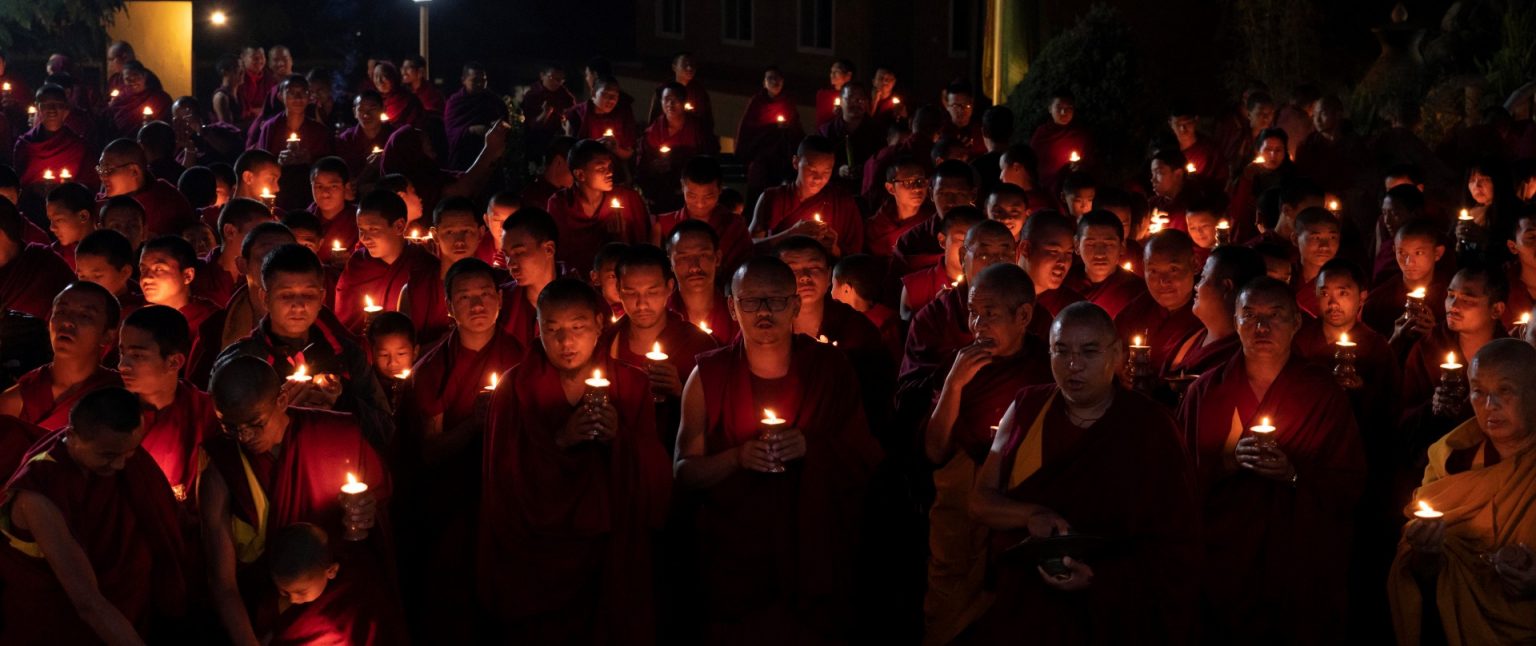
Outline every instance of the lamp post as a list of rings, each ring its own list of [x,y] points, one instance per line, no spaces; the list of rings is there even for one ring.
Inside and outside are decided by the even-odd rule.
[[[428,55],[429,45],[429,18],[428,11],[431,0],[412,0],[419,6],[419,55],[430,64],[431,59]],[[428,69],[424,67],[422,74],[428,78],[430,78]]]

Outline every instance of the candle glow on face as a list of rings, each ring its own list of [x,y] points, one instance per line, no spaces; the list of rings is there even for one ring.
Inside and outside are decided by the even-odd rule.
[[[353,472],[346,472],[346,478],[347,482],[341,488],[342,493],[352,495],[357,495],[367,491],[368,485],[359,481]]]
[[[1419,508],[1414,512],[1414,517],[1425,520],[1437,520],[1443,517],[1443,513],[1432,508],[1426,501],[1420,500],[1417,504]]]

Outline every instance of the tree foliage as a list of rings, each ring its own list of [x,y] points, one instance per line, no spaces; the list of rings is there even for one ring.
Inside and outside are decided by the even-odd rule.
[[[105,47],[106,35],[103,27],[110,24],[117,12],[125,6],[124,0],[0,0],[0,49],[32,49],[64,52],[75,56],[98,55]]]

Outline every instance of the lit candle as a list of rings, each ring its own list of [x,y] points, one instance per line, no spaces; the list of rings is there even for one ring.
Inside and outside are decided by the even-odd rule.
[[[694,105],[690,102],[685,102],[684,107],[685,111],[693,111],[694,109]]]
[[[1352,348],[1358,345],[1354,342],[1350,341],[1347,332],[1345,333],[1341,333],[1340,338],[1336,343],[1336,345],[1342,348]]]
[[[1440,365],[1440,369],[1448,371],[1460,370],[1463,366],[1463,365],[1457,362],[1455,352],[1453,351],[1447,354],[1445,362]]]
[[[368,488],[367,484],[359,481],[353,472],[348,472],[346,475],[347,482],[341,488],[342,493],[355,496],[366,492]]]
[[[713,334],[713,331],[707,323],[708,322],[700,322],[696,325],[700,330],[707,334]]]
[[[1530,321],[1532,317],[1532,312],[1527,311],[1527,312],[1522,313],[1520,317],[1517,322],[1520,325],[1527,325]]]
[[[367,314],[376,314],[382,311],[383,307],[376,304],[373,300],[370,295],[365,295],[365,304],[363,311]]]
[[[300,142],[301,140],[297,133],[290,133],[290,134],[286,140],[287,144],[295,144]]]
[[[344,507],[349,507],[357,503],[357,498],[368,490],[368,484],[359,481],[352,472],[346,472],[346,483],[342,485],[341,492]],[[368,527],[358,527],[346,526],[343,536],[343,540],[358,541],[366,539],[368,535]]]
[[[415,228],[412,228],[407,236],[406,236],[409,240],[418,242],[422,240],[419,229]]]
[[[1339,210],[1340,206],[1338,199],[1330,199],[1326,208],[1330,211],[1335,213]]]
[[[37,109],[35,105],[29,105],[27,109],[27,114],[31,117],[35,117],[37,113]]]
[[[841,105],[841,101],[840,97],[834,97],[834,107],[838,107]]]
[[[1444,514],[1432,508],[1426,501],[1420,500],[1417,504],[1419,508],[1413,512],[1414,516],[1419,519],[1429,521],[1437,521],[1441,520]]]
[[[660,153],[664,155],[669,154],[671,150],[670,146],[664,144],[658,149]]]
[[[120,90],[116,89],[112,89],[109,95],[111,99],[117,99],[120,95]]]
[[[1193,161],[1185,164],[1185,169],[1188,174],[1194,174],[1197,172],[1197,168]]]
[[[1230,229],[1230,224],[1227,220],[1223,219],[1217,223],[1216,228],[1224,231]]]
[[[12,92],[12,86],[10,82],[4,82],[0,84],[0,91],[7,93]]]
[[[54,172],[50,169],[45,169],[43,176],[43,180],[53,182],[56,178]]]
[[[610,381],[603,377],[601,369],[594,369],[592,377],[585,380],[585,385],[597,389],[603,389],[610,386]]]
[[[1143,337],[1140,335],[1135,335],[1132,340],[1130,347],[1136,349],[1142,349],[1150,346],[1145,345]]]
[[[1269,417],[1262,417],[1260,424],[1250,427],[1250,431],[1254,434],[1261,446],[1275,446],[1274,441],[1274,434],[1276,427],[1272,425]]]
[[[1252,164],[1261,165],[1266,163],[1266,159],[1264,155],[1258,153],[1255,157]]]
[[[378,119],[382,122],[386,122],[390,121],[390,116],[386,113],[381,113]]]
[[[605,130],[603,136],[609,138],[614,137],[615,134],[613,129],[610,128]]]
[[[289,375],[286,379],[291,382],[298,383],[307,383],[313,380],[313,376],[308,373],[307,365],[302,363],[301,363],[293,374]]]
[[[149,106],[145,106],[142,111],[143,116],[147,119],[154,116],[154,110]]]
[[[669,356],[661,350],[662,348],[659,341],[654,343],[651,351],[646,353],[645,355],[648,360],[655,362],[660,362],[668,360]]]
[[[781,426],[787,423],[785,419],[778,417],[772,409],[765,408],[763,411],[764,416],[760,423],[767,427],[776,427]]]
[[[1081,157],[1078,151],[1074,150],[1069,153],[1069,162],[1074,163],[1080,163]]]
[[[1468,209],[1464,208],[1459,210],[1458,221],[1472,221],[1473,219]]]
[[[770,442],[771,467],[767,468],[769,473],[781,473],[785,471],[783,463],[778,459],[776,448],[771,443],[776,442],[778,438],[778,434],[782,427],[787,424],[787,420],[777,416],[772,409],[764,408],[763,412],[764,416],[760,422],[761,426],[760,438]]]
[[[260,194],[260,199],[269,209],[273,207],[275,200],[275,196],[268,187],[263,187]]]
[[[398,373],[395,376],[396,379],[403,380],[407,379],[411,375],[411,370],[407,368],[408,369],[403,369]]]
[[[371,152],[373,154],[380,154],[385,151],[379,146],[376,145],[372,147]]]
[[[338,253],[343,252],[344,249],[340,240],[338,239],[333,239],[332,251]]]
[[[824,222],[820,213],[818,212],[813,214],[813,220],[818,223],[824,223]]]
[[[488,384],[482,389],[488,392],[494,391],[498,385],[498,375],[493,372],[488,375]]]
[[[1129,261],[1125,261],[1121,266],[1121,268],[1128,272],[1133,271],[1133,264]]]
[[[610,314],[610,324],[616,324],[619,320],[619,315],[615,314]]]
[[[60,180],[64,180],[66,181],[72,179],[72,175],[70,171],[66,168],[60,170],[59,175]]]
[[[902,104],[900,98],[896,96],[891,96],[891,102],[893,106]]]
[[[786,122],[786,119],[784,115],[781,114],[776,116],[776,119],[777,123],[782,124]]]
[[[1426,298],[1426,289],[1422,286],[1411,291],[1407,295],[1409,299],[1415,299],[1421,301]]]
[[[620,201],[616,196],[610,200],[609,206],[614,209],[621,209],[622,205]]]

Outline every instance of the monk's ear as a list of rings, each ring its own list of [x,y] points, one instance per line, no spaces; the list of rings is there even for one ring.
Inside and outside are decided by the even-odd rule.
[[[183,281],[185,285],[191,285],[195,279],[196,273],[196,267],[189,267],[181,270]]]
[[[184,353],[177,352],[166,357],[166,363],[168,367],[175,371],[180,372],[182,368],[186,363],[187,358]]]
[[[116,328],[107,328],[103,336],[103,341],[102,345],[103,349],[117,346],[117,339],[119,330]]]
[[[1512,239],[1506,242],[1507,248],[1512,256],[1518,257],[1519,253],[1516,244]]]
[[[546,241],[540,244],[540,249],[547,255],[552,258],[556,255],[556,245],[554,241]]]
[[[797,168],[800,166],[802,159],[800,155],[792,155],[792,167]]]
[[[236,263],[237,271],[244,275],[249,275],[249,264],[243,255],[241,256],[237,256]]]
[[[238,228],[231,224],[226,224],[221,227],[221,240],[226,241],[226,243],[233,243],[230,241],[237,241],[241,240]]]
[[[240,176],[238,179],[238,184],[247,185],[254,183],[256,181],[256,177],[254,173],[248,170],[241,172]]]
[[[328,580],[333,580],[339,572],[339,563],[332,563],[325,571],[325,578]]]
[[[403,236],[407,225],[407,218],[401,218],[390,223],[390,227],[394,230],[396,234]]]
[[[1019,323],[1022,328],[1028,328],[1033,316],[1034,303],[1024,303],[1020,305],[1018,310],[1015,315]]]
[[[1496,322],[1500,319],[1507,308],[1507,303],[1503,302],[1496,302],[1491,305],[1490,311],[1491,310],[1492,317]]]
[[[1435,247],[1435,253],[1434,258],[1437,263],[1444,255],[1446,249],[1444,245],[1437,244]]]

